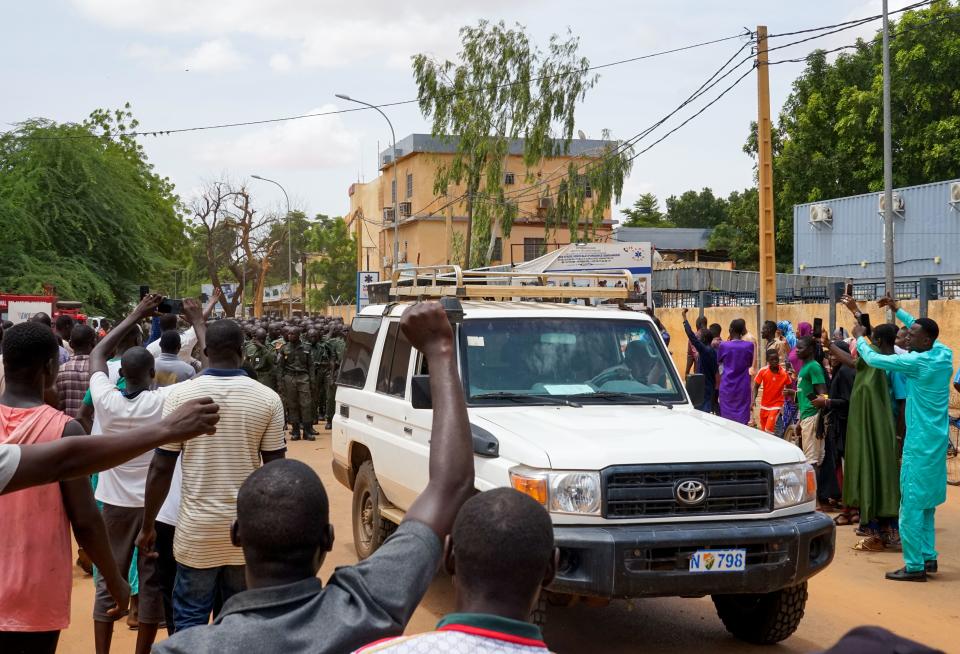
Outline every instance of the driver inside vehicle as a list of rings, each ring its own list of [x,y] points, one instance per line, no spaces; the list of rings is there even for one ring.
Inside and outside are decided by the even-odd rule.
[[[625,350],[623,362],[605,370],[589,381],[590,386],[602,390],[618,390],[627,391],[632,390],[627,388],[613,388],[621,386],[620,382],[628,382],[637,383],[647,386],[656,386],[663,387],[666,383],[666,372],[662,360],[657,354],[650,351],[648,344],[644,339],[637,339],[628,343]]]

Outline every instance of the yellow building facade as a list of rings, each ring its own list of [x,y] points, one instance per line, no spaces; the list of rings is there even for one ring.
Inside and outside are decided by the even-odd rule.
[[[359,215],[363,216],[361,243],[364,252],[375,253],[376,258],[358,257],[361,265],[376,264],[364,269],[380,270],[385,279],[393,268],[394,239],[396,234],[399,267],[448,264],[461,255],[467,229],[467,205],[464,186],[450,186],[445,195],[434,191],[437,169],[451,162],[456,146],[455,140],[438,138],[427,134],[412,134],[396,143],[397,157],[393,157],[388,149],[380,154],[380,178],[369,183],[352,185],[350,195],[351,211],[347,220],[357,235]],[[565,226],[547,233],[544,221],[552,200],[542,198],[547,188],[555,192],[557,183],[565,177],[570,162],[580,165],[602,155],[611,142],[581,139],[570,142],[569,155],[544,159],[538,166],[528,169],[522,159],[522,141],[511,142],[504,168],[503,190],[506,196],[518,206],[510,235],[497,237],[492,248],[491,265],[517,263],[532,259],[570,242],[570,234]],[[593,240],[608,241],[612,230],[611,209],[608,205]],[[474,241],[472,248],[488,249],[491,243]],[[399,223],[394,221],[394,196],[397,204]],[[377,214],[371,217],[375,205]],[[581,221],[585,226],[590,218]]]

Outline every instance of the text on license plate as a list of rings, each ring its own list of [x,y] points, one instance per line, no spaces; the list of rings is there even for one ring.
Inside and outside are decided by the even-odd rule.
[[[699,550],[690,556],[689,572],[710,572],[741,571],[745,570],[746,554],[746,549],[719,549],[715,550]]]

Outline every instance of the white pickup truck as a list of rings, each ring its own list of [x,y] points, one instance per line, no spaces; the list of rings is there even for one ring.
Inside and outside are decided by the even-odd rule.
[[[792,635],[802,618],[807,595],[807,579],[824,569],[834,557],[834,522],[815,510],[816,476],[799,449],[778,438],[694,409],[696,383],[686,390],[653,322],[646,314],[609,307],[584,307],[553,303],[466,300],[456,326],[459,365],[473,433],[477,490],[511,486],[537,499],[551,515],[562,560],[550,595],[614,599],[662,596],[713,597],[720,618],[732,634],[751,643],[775,643]],[[364,559],[376,550],[426,485],[432,414],[425,362],[400,333],[399,320],[407,303],[368,306],[354,319],[339,375],[332,440],[334,474],[353,492],[353,530],[358,555]]]

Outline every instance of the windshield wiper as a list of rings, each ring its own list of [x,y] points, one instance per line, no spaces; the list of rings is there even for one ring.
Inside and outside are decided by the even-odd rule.
[[[582,404],[566,398],[546,395],[540,395],[524,393],[500,392],[489,392],[470,396],[470,400],[483,399],[505,399],[520,402],[532,400],[549,404],[568,406],[576,408],[582,408]]]
[[[594,398],[598,398],[610,400],[622,400],[634,404],[663,406],[672,410],[674,405],[663,402],[659,397],[655,397],[639,395],[623,392],[607,391],[598,391],[593,393],[580,393],[568,396],[570,398],[581,398],[585,399]]]

